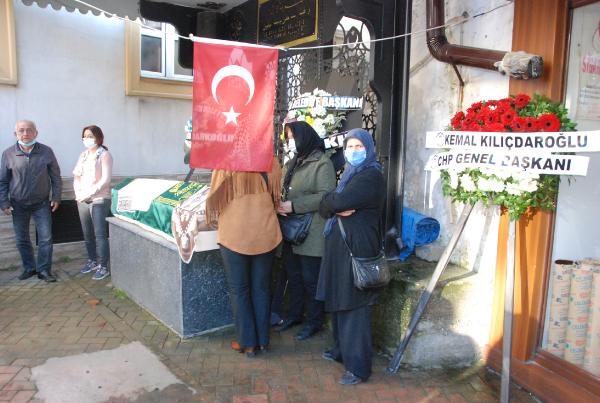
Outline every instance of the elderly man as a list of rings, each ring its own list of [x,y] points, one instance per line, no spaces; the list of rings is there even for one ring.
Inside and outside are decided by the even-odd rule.
[[[3,152],[0,164],[0,209],[7,215],[12,214],[13,224],[17,247],[21,257],[24,270],[18,279],[25,280],[37,274],[38,278],[51,283],[57,280],[51,273],[52,253],[53,252],[51,211],[54,212],[59,206],[62,186],[59,165],[51,148],[36,141],[38,133],[34,122],[26,120],[19,120],[16,124],[15,129],[16,143]],[[29,232],[30,217],[34,218],[38,241],[38,257],[36,262]]]

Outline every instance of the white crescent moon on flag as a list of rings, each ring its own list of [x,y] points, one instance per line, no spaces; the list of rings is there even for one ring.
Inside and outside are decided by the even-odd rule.
[[[236,65],[229,65],[224,67],[217,71],[213,78],[211,86],[212,95],[216,102],[219,103],[216,93],[217,88],[220,81],[227,77],[232,76],[236,76],[240,78],[245,81],[249,88],[250,92],[246,105],[250,102],[253,96],[255,85],[253,77],[250,72],[246,69],[240,66]]]

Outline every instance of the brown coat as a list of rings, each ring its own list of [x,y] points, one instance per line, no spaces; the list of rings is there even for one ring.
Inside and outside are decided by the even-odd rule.
[[[281,170],[278,163],[274,160],[272,172],[268,174],[268,187],[260,172],[229,172],[224,176],[222,171],[214,171],[211,183],[211,190],[207,202],[207,217],[218,217],[217,243],[235,252],[247,255],[256,255],[269,252],[277,247],[282,238],[276,213],[281,177]]]

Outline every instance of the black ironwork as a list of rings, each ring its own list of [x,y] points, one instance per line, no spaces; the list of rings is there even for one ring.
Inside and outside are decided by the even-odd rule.
[[[404,161],[405,146],[410,38],[405,38],[378,42],[369,46],[357,43],[359,38],[364,38],[368,30],[370,38],[384,38],[410,32],[412,0],[328,0],[318,2],[318,35],[314,44],[326,44],[341,40],[346,44],[339,49],[300,50],[281,51],[275,111],[275,133],[279,133],[290,99],[317,86],[326,89],[327,78],[338,74],[357,84],[352,89],[365,98],[362,116],[353,124],[356,114],[350,115],[345,127],[362,125],[374,135],[380,160],[382,161],[387,182],[384,224],[386,229],[386,253],[396,249],[395,240],[401,227]],[[185,35],[192,32],[214,37],[252,43],[258,43],[258,0],[249,0],[223,14],[202,9],[183,7],[141,0],[140,15],[150,19],[169,22],[176,26],[179,33]],[[180,64],[185,67],[191,67],[191,44],[186,41],[179,41],[188,44],[187,48],[180,50]],[[363,22],[340,32],[339,22],[344,15]]]
[[[318,87],[331,93],[335,92],[336,88],[327,88],[328,79],[334,74],[347,79],[354,84],[349,88],[357,94],[340,93],[336,95],[362,95],[365,100],[361,119],[362,127],[375,135],[377,119],[377,96],[372,90],[369,84],[370,44],[361,42],[370,38],[367,27],[363,21],[354,20],[354,24],[348,29],[339,21],[332,43],[343,45],[332,49],[288,50],[280,53],[275,114],[276,126],[281,123],[287,113],[289,102],[303,93],[309,92]]]

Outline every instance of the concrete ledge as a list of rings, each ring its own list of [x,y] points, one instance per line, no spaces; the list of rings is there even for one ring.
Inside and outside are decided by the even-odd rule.
[[[474,286],[477,275],[450,264],[443,274],[409,344],[401,363],[408,367],[428,368],[451,367],[467,367],[478,361],[481,355],[480,347],[473,337],[469,335],[470,322],[478,319],[472,317],[479,314],[464,304],[471,304],[467,295]],[[412,257],[403,262],[392,262],[393,279],[390,284],[381,294],[378,302],[373,311],[373,334],[375,343],[380,350],[392,354],[399,345],[420,297],[434,271],[436,264]]]

